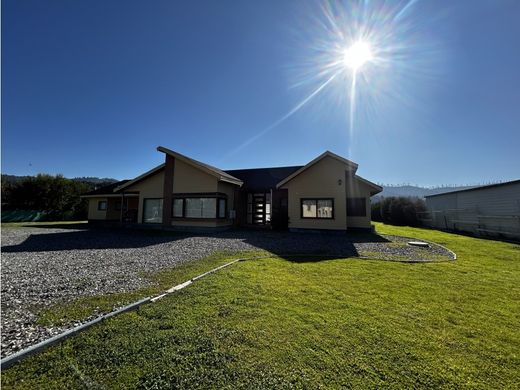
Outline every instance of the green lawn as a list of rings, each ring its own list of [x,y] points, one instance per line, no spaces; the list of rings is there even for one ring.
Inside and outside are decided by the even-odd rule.
[[[241,262],[196,282],[187,288],[156,303],[112,319],[2,373],[2,388],[138,388],[149,389],[172,388],[377,388],[518,388],[520,375],[520,246],[421,229],[395,227],[377,224],[378,232],[427,239],[444,245],[458,253],[458,260],[454,262],[416,264],[348,259],[313,261],[290,261],[278,258]],[[220,255],[163,275],[163,281],[183,280],[223,262],[225,257]]]
[[[2,228],[6,228],[29,227],[42,227],[51,226],[57,228],[63,227],[65,228],[71,225],[83,225],[87,226],[88,221],[49,221],[47,222],[2,222],[1,225]]]

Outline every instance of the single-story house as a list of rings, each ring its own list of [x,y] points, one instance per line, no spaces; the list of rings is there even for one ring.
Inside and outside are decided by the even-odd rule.
[[[440,229],[466,232],[481,236],[494,236],[520,240],[520,180],[512,181],[481,186],[467,189],[426,196],[426,205],[430,216],[424,221],[429,227]]]
[[[358,165],[342,157],[327,151],[305,165],[299,166],[229,170],[224,171],[188,157],[164,147],[156,148],[165,155],[165,162],[132,180],[124,180],[82,195],[89,200],[88,222],[112,222],[151,225],[180,230],[219,229],[235,226],[260,226],[296,230],[319,230],[342,231],[349,229],[371,229],[370,197],[382,191],[381,187],[356,175]]]

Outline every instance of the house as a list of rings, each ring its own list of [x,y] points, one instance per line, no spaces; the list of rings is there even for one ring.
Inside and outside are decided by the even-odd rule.
[[[429,218],[425,220],[426,224],[433,228],[466,232],[482,236],[494,236],[520,240],[520,180],[476,187],[434,195],[426,196],[426,204],[429,214]]]
[[[370,197],[380,192],[383,188],[356,175],[358,165],[328,150],[304,166],[245,169],[224,171],[188,157],[164,147],[156,148],[165,155],[165,162],[132,180],[126,180],[96,190],[83,195],[89,202],[88,222],[111,222],[133,224],[142,224],[180,230],[221,229],[237,226],[264,226],[282,229],[344,231],[348,229],[371,229]]]

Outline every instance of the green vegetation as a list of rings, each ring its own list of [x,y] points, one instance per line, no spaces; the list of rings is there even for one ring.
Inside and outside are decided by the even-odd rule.
[[[371,204],[371,214],[372,220],[394,225],[403,226],[421,226],[421,213],[425,213],[427,209],[425,201],[421,198],[415,197],[386,197],[380,198]]]
[[[87,226],[88,221],[60,221],[38,222],[2,222],[1,224],[2,228],[8,228],[31,227],[44,227],[51,226],[57,228],[63,227],[67,227],[73,225],[83,225]]]
[[[89,178],[69,179],[59,175],[54,176],[45,174],[39,174],[35,176],[27,176],[21,177],[2,175],[1,187],[2,201],[2,222],[45,221],[80,220],[87,218],[88,203],[86,199],[81,199],[80,195],[92,190],[97,186],[110,184],[99,179]]]
[[[378,225],[379,233],[408,236],[437,242],[455,251],[459,259],[454,262],[412,264],[354,259],[323,260],[274,258],[241,262],[196,282],[187,288],[156,303],[109,320],[2,373],[3,388],[261,388],[382,388],[515,388],[520,381],[520,246],[421,229]],[[227,261],[231,258],[221,254],[198,263],[192,263],[172,271],[165,283],[184,281],[193,274]]]

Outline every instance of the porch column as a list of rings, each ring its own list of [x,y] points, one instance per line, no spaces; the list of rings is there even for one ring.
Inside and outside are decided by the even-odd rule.
[[[166,153],[165,158],[164,183],[163,184],[163,214],[162,218],[164,226],[171,226],[173,190],[174,172],[175,158]]]

